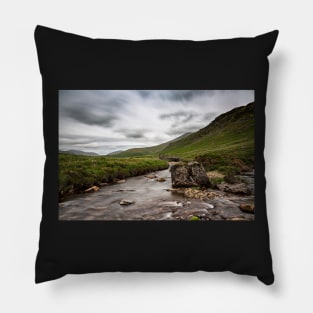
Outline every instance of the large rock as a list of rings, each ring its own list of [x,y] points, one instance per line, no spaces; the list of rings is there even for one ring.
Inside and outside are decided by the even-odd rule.
[[[209,180],[203,167],[200,163],[196,162],[190,162],[187,164],[176,164],[172,165],[170,169],[172,181],[172,187],[186,187],[201,186],[208,187],[211,185]]]

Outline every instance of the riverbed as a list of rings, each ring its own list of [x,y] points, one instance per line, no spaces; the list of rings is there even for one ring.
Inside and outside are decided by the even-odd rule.
[[[81,220],[89,221],[96,220],[112,220],[116,221],[121,220],[167,220],[178,221],[182,220],[225,221],[254,221],[254,214],[242,212],[239,207],[240,204],[250,203],[254,203],[254,195],[235,195],[211,189],[216,195],[213,199],[199,199],[187,198],[184,194],[178,193],[172,190],[171,177],[169,169],[161,171],[155,172],[156,178],[149,178],[143,175],[129,178],[124,182],[105,186],[95,192],[72,195],[59,204],[59,220],[66,220],[70,221]],[[132,204],[124,205],[119,204],[124,200]],[[159,177],[163,177],[166,181],[157,181]]]

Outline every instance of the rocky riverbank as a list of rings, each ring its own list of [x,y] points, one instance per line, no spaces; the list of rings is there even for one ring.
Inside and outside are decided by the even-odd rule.
[[[105,186],[97,191],[92,191],[88,193],[78,195],[74,195],[65,201],[59,204],[59,216],[60,220],[143,220],[202,221],[254,221],[254,197],[253,193],[247,194],[242,193],[236,194],[217,189],[202,187],[181,187],[173,188],[171,176],[169,170],[163,170],[148,175],[129,178],[117,184]]]

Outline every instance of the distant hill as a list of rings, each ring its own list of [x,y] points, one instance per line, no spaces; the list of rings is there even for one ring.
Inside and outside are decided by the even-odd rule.
[[[122,152],[120,152],[114,153],[114,156],[121,157],[128,157],[141,156],[152,155],[156,155],[163,150],[171,143],[175,142],[182,139],[191,134],[192,133],[188,132],[170,141],[154,146],[142,148],[134,148],[126,150]],[[112,153],[111,153],[107,155],[112,155]]]
[[[252,142],[254,138],[253,134],[254,126],[254,103],[251,103],[246,106],[238,107],[230,111],[220,115],[207,126],[194,133],[168,145],[162,152],[172,154],[176,154],[188,156],[188,155],[193,156],[209,150],[217,150],[226,149],[230,146],[241,144],[239,142],[247,143],[247,141]]]
[[[124,151],[122,150],[116,150],[118,151],[114,151],[112,152],[107,154],[107,156],[117,155],[118,154]]]
[[[86,152],[78,150],[69,150],[65,151],[59,150],[59,153],[66,154],[78,155],[87,156],[99,156],[99,154],[92,152]]]

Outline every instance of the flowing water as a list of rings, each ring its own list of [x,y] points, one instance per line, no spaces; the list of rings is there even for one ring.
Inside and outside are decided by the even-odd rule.
[[[98,192],[79,194],[68,197],[64,202],[59,203],[59,219],[62,220],[188,220],[191,218],[203,220],[254,220],[254,214],[245,213],[240,210],[239,205],[245,203],[254,203],[254,195],[249,196],[228,194],[216,190],[212,190],[217,196],[213,199],[190,199],[179,193],[171,191],[171,178],[169,170],[155,172],[158,178],[163,177],[167,180],[162,182],[142,176],[128,178],[125,183],[103,186]],[[254,182],[254,176],[251,174],[243,177],[249,180],[251,186]],[[121,200],[126,200],[134,203],[127,205],[120,205]]]

